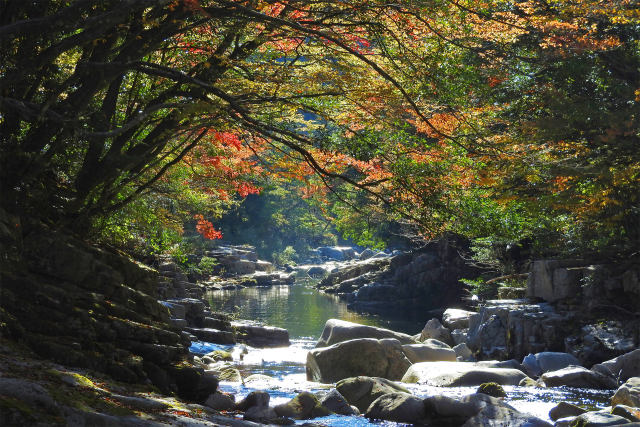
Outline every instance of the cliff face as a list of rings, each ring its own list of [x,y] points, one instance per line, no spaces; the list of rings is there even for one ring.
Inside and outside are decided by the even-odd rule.
[[[0,270],[0,332],[3,337],[26,345],[41,357],[70,366],[88,368],[108,374],[117,380],[131,382],[145,382],[149,380],[164,391],[179,390],[176,379],[188,360],[189,339],[176,328],[168,324],[169,316],[167,308],[158,303],[155,293],[157,282],[157,272],[134,261],[124,255],[95,247],[65,233],[52,231],[43,226],[25,233],[15,218],[0,215],[0,240],[3,246]]]

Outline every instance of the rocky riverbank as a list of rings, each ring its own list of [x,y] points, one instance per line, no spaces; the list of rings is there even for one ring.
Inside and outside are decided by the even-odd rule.
[[[468,397],[419,396],[407,392],[413,383],[437,386],[476,386],[487,382],[525,387],[582,387],[619,390],[610,410],[578,415],[579,409],[560,407],[553,414],[578,416],[555,424],[599,425],[589,418],[617,423],[636,418],[640,355],[637,323],[632,310],[638,298],[638,269],[556,264],[533,265],[527,288],[528,300],[489,301],[471,310],[451,309],[428,321],[421,333],[413,336],[336,320],[328,321],[316,348],[307,354],[307,379],[327,384],[322,394],[302,393],[289,402],[270,405],[268,392],[255,391],[241,400],[219,390],[219,382],[252,382],[233,366],[243,356],[242,345],[257,347],[287,346],[289,341],[288,331],[236,319],[211,311],[201,297],[207,289],[217,289],[220,281],[266,286],[288,282],[292,274],[276,272],[245,248],[228,248],[192,256],[199,266],[205,257],[216,261],[208,264],[225,270],[222,278],[208,281],[162,258],[151,269],[117,252],[95,247],[70,236],[40,228],[27,234],[9,228],[5,222],[0,230],[3,244],[1,282],[2,311],[1,331],[0,421],[4,425],[255,425],[249,422],[289,424],[295,419],[321,419],[328,414],[365,414],[368,418],[429,425],[549,425],[546,421],[526,415],[497,398],[480,392]],[[387,255],[343,264],[327,276],[344,278],[330,285],[363,299],[372,295],[394,297],[380,290],[420,275],[424,285],[421,292],[441,292],[429,278],[445,278],[449,270],[437,268],[438,263],[456,251],[440,242],[432,247],[433,253]],[[216,352],[195,358],[189,351],[190,342],[197,340],[237,345],[235,354]],[[601,307],[622,308],[598,321]],[[268,282],[249,281],[250,275],[272,275]],[[590,309],[589,314],[577,311],[581,304]],[[589,284],[577,288],[572,278]]]

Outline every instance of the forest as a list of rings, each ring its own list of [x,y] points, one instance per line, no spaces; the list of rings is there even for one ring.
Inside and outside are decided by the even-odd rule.
[[[420,397],[419,415],[390,415],[371,401],[355,403],[339,393],[349,418],[328,425],[339,426],[366,418],[424,425],[472,425],[549,426],[547,408],[533,421],[495,397],[570,402],[593,398],[588,410],[615,402],[606,392],[640,377],[640,13],[638,0],[0,0],[0,425],[253,425],[241,420],[285,424],[335,413],[319,403],[331,385],[357,377],[404,399],[419,399],[406,389],[375,381],[396,381],[448,388],[442,396]],[[456,369],[478,361],[485,384],[519,387],[490,398],[483,390],[460,400],[459,383],[438,384],[419,364],[448,363]],[[247,360],[261,362],[255,372],[307,378],[283,391],[274,410],[265,391],[248,391]],[[321,384],[314,394],[304,391],[294,398],[313,402],[307,417],[282,406],[282,399]],[[578,372],[579,380],[548,376],[542,366],[544,357]],[[382,313],[393,307],[404,317],[396,332]],[[626,420],[640,420],[638,400],[631,402]],[[551,388],[562,386],[584,389],[572,396]],[[426,351],[443,357],[433,362],[420,359]],[[339,252],[339,258],[327,259],[319,250]],[[249,394],[236,404],[234,394]],[[574,421],[572,426],[602,425]]]
[[[632,1],[433,1],[392,4],[376,1],[164,1],[81,1],[3,2],[0,77],[0,167],[3,209],[20,217],[21,228],[42,222],[94,240],[133,250],[164,251],[197,229],[205,238],[223,237],[215,225],[229,210],[237,212],[245,197],[257,198],[273,230],[296,230],[276,250],[302,239],[319,245],[337,232],[363,245],[380,246],[392,236],[403,235],[422,242],[449,232],[490,242],[526,242],[536,254],[568,256],[600,253],[613,258],[637,253],[640,234],[638,130],[636,116],[640,100],[637,9]]]

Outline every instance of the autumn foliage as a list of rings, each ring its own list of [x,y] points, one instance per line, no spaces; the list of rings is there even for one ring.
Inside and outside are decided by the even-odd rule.
[[[471,237],[490,236],[512,240],[543,236],[553,242],[580,242],[582,249],[614,244],[626,251],[637,248],[640,237],[640,166],[637,119],[640,91],[637,8],[631,0],[537,1],[465,0],[434,2],[185,0],[153,2],[48,2],[45,6],[14,0],[2,6],[0,80],[0,183],[6,209],[88,233],[125,222],[141,238],[148,238],[161,223],[179,233],[183,224],[193,224],[205,238],[221,238],[211,222],[231,206],[271,185],[295,182],[301,198],[319,200],[318,209],[350,236],[386,220],[413,224],[425,239],[453,230]]]

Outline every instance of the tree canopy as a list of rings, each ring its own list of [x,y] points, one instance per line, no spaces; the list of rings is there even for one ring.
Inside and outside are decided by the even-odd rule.
[[[219,237],[207,218],[234,203],[234,194],[246,197],[279,180],[300,182],[300,197],[325,200],[315,206],[346,233],[370,239],[378,223],[391,219],[411,223],[425,239],[451,230],[473,237],[491,237],[515,241],[529,236],[558,244],[558,251],[613,246],[625,253],[637,251],[640,240],[640,156],[637,114],[640,100],[639,14],[632,0],[475,1],[463,0],[402,1],[186,0],[23,1],[11,0],[0,3],[0,184],[5,210],[84,232],[98,224],[153,222],[153,217],[184,210],[204,236]]]

